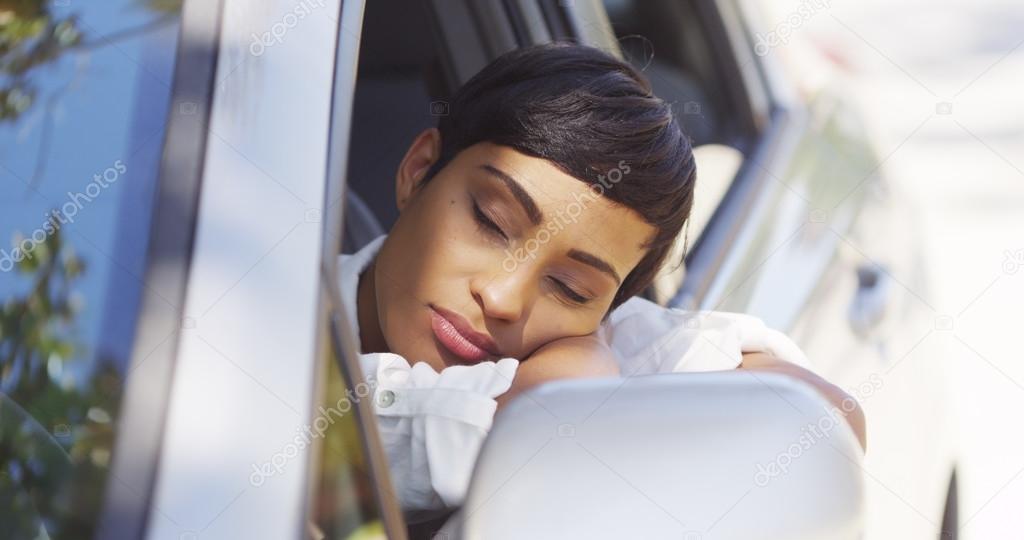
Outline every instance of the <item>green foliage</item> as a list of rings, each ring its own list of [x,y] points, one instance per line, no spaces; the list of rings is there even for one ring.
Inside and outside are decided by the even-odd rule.
[[[89,357],[91,351],[74,341],[78,308],[72,300],[74,284],[86,271],[85,263],[64,244],[58,229],[17,265],[17,272],[30,283],[26,294],[7,298],[0,310],[0,502],[0,521],[9,537],[35,538],[42,526],[51,537],[70,538],[89,536],[102,504],[114,438],[112,419],[118,416],[121,376],[109,359]],[[87,374],[84,381],[74,381],[68,377],[74,363],[89,363],[76,372]]]
[[[38,90],[32,81],[31,75],[37,68],[52,63],[70,51],[89,48],[97,44],[111,43],[112,37],[92,36],[92,41],[87,41],[76,14],[55,15],[51,0],[0,0],[0,122],[16,120],[37,102]],[[169,18],[181,12],[182,0],[136,0],[140,7],[164,18]],[[119,36],[130,37],[134,32],[130,30],[119,32]]]
[[[42,0],[0,0],[0,78],[0,121],[9,121],[17,118],[35,103],[37,91],[29,76],[32,69],[53,61],[66,51],[82,43],[82,33],[78,26],[75,16],[55,17],[51,12],[49,2]]]

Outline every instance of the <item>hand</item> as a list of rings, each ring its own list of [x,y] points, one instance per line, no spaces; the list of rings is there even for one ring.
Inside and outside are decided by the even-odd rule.
[[[600,328],[597,332],[584,336],[577,336],[557,339],[542,346],[529,356],[521,361],[510,389],[496,398],[499,410],[509,401],[518,394],[542,383],[558,379],[604,377],[618,376],[620,372],[619,365],[611,349],[604,338],[604,334]]]

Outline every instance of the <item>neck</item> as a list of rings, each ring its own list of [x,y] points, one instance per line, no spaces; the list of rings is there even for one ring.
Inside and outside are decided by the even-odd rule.
[[[360,275],[357,290],[357,314],[360,332],[360,340],[362,349],[361,353],[388,352],[388,348],[380,327],[376,298],[375,277],[375,263],[371,263]]]

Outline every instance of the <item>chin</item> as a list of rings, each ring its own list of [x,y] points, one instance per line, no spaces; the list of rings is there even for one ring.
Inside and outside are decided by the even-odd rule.
[[[434,357],[430,363],[439,370],[448,367],[458,365],[472,365],[472,363],[467,362],[450,352],[441,344],[434,337],[431,332],[430,338],[434,347]]]
[[[418,363],[422,362],[432,367],[435,371],[439,372],[446,367],[459,364],[458,360],[445,351],[441,345],[437,343],[428,327],[419,335],[425,335],[427,341],[419,340],[414,340],[410,347],[395,348],[391,348],[392,352],[401,356],[412,366]]]

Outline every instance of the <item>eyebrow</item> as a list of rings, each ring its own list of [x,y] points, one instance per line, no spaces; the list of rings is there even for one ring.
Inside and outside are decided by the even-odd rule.
[[[500,179],[516,199],[522,206],[534,226],[540,225],[545,217],[533,199],[517,181],[505,172],[489,164],[479,166],[492,175]],[[610,276],[615,280],[617,285],[621,285],[621,278],[610,264],[603,259],[588,252],[577,249],[571,249],[568,253],[569,258],[590,266]]]
[[[570,249],[568,255],[570,258],[593,267],[602,272],[610,276],[615,280],[617,285],[621,284],[621,280],[619,276],[609,263],[602,259],[590,253],[576,249]]]
[[[514,197],[520,204],[523,208],[532,224],[535,226],[540,225],[544,219],[544,215],[536,204],[534,200],[520,184],[511,176],[490,164],[483,164],[480,167],[492,175],[501,180]]]

